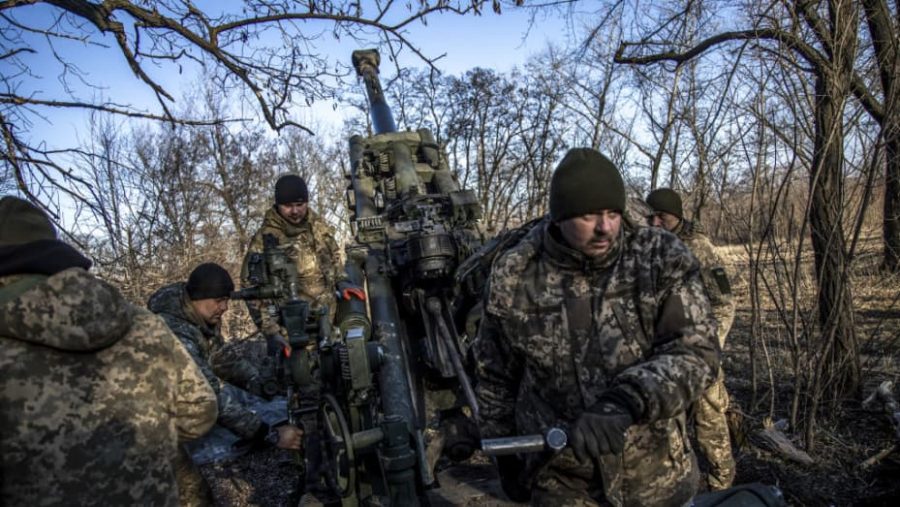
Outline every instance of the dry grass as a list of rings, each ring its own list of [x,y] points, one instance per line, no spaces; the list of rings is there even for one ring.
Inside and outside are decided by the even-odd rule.
[[[900,380],[900,365],[897,360],[900,349],[900,276],[879,272],[880,243],[871,239],[861,242],[850,276],[855,308],[855,328],[860,342],[863,386],[859,398],[846,400],[838,413],[820,413],[816,430],[817,446],[809,452],[817,463],[812,466],[799,465],[760,449],[749,443],[736,451],[738,466],[738,482],[760,481],[779,485],[793,505],[888,505],[900,497],[900,456],[895,452],[870,468],[863,468],[860,463],[895,443],[893,432],[883,414],[862,410],[859,401],[883,380]],[[788,419],[795,376],[791,366],[788,328],[777,311],[793,311],[790,297],[785,299],[777,282],[788,279],[776,276],[777,262],[764,265],[762,275],[770,281],[771,288],[761,287],[761,335],[753,343],[767,342],[774,386],[770,383],[767,371],[758,364],[758,400],[751,406],[750,362],[751,322],[748,257],[743,246],[718,247],[720,253],[735,273],[734,288],[738,303],[738,313],[725,351],[724,366],[734,408],[744,415],[741,431],[750,434],[759,428],[772,407],[775,419]],[[815,280],[811,254],[804,252],[800,268],[798,312],[815,325]],[[802,449],[802,438],[790,429],[786,433]]]

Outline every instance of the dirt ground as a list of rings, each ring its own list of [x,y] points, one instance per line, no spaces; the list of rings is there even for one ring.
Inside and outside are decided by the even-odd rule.
[[[827,506],[857,505],[861,506],[900,505],[900,452],[896,449],[869,467],[861,466],[864,461],[899,444],[884,413],[862,409],[860,399],[883,380],[900,381],[900,277],[883,275],[875,268],[877,254],[866,262],[859,262],[852,276],[856,324],[862,348],[863,366],[863,389],[860,397],[847,400],[837,412],[820,414],[817,429],[816,447],[808,452],[813,464],[801,464],[764,448],[756,435],[771,410],[773,420],[788,419],[793,380],[775,307],[763,301],[763,319],[774,386],[768,382],[768,369],[758,365],[757,402],[751,406],[752,391],[749,356],[751,340],[751,317],[748,293],[747,266],[741,263],[741,251],[732,248],[721,250],[733,263],[735,293],[738,297],[738,310],[726,350],[723,365],[731,398],[735,435],[734,452],[737,463],[737,483],[761,482],[779,486],[791,505]],[[282,506],[291,504],[296,492],[295,467],[290,454],[284,451],[269,450],[255,452],[234,460],[200,467],[213,488],[218,506]],[[428,494],[431,505],[515,505],[504,500],[493,470],[483,457],[442,471],[438,476],[442,487]],[[802,438],[790,427],[783,434],[801,450]]]
[[[829,505],[900,505],[900,451],[896,446],[900,443],[884,412],[863,409],[860,402],[883,381],[900,382],[900,276],[883,274],[878,268],[880,257],[876,243],[860,255],[850,276],[855,308],[855,327],[860,344],[862,368],[862,387],[858,396],[845,400],[837,411],[819,413],[816,429],[816,447],[806,450],[814,464],[804,465],[764,449],[756,435],[772,409],[774,420],[788,420],[794,380],[790,371],[785,329],[778,321],[777,310],[770,297],[763,297],[762,335],[769,345],[768,352],[774,386],[770,385],[764,359],[760,359],[757,402],[753,407],[749,354],[751,339],[751,306],[749,300],[748,267],[739,248],[722,249],[732,261],[738,305],[735,323],[729,336],[724,357],[724,367],[735,419],[742,419],[734,447],[737,464],[737,483],[760,482],[778,485],[792,505],[824,506]],[[808,318],[814,319],[812,268],[810,260],[802,268],[808,272],[802,307],[809,308]],[[788,427],[784,433],[798,448],[803,449],[803,437]],[[892,448],[895,449],[871,466],[863,466],[864,461]],[[894,387],[894,399],[900,394],[900,387]]]

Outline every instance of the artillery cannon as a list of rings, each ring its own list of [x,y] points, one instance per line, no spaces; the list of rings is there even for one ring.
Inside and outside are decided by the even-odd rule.
[[[427,442],[428,425],[445,424],[431,417],[442,410],[467,422],[466,415],[477,414],[477,403],[463,363],[464,347],[452,320],[453,275],[459,263],[482,244],[475,226],[481,211],[473,193],[460,188],[430,130],[398,132],[378,78],[379,55],[374,49],[353,52],[353,63],[366,88],[375,133],[369,137],[353,136],[349,141],[350,163],[347,197],[355,241],[347,248],[346,274],[355,283],[366,290],[366,300],[338,300],[334,324],[321,322],[315,341],[309,318],[304,332],[295,332],[290,340],[293,351],[284,368],[290,385],[303,393],[291,410],[291,418],[305,429],[305,489],[327,505],[418,505],[426,490],[435,485],[433,469],[442,441]],[[277,268],[283,264],[274,253],[264,259],[274,274],[266,283],[273,288],[252,290],[243,297],[283,297],[272,293],[276,286],[290,287],[290,271]],[[453,448],[455,457],[466,457],[477,444]],[[280,310],[282,325],[297,316]]]

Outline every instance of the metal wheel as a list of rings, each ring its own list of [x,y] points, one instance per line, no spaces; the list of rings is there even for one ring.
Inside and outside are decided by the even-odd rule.
[[[350,496],[353,492],[356,482],[355,458],[351,433],[345,417],[338,402],[333,395],[325,394],[321,401],[319,412],[319,426],[323,430],[322,451],[324,463],[323,469],[326,483],[333,493],[343,498]]]

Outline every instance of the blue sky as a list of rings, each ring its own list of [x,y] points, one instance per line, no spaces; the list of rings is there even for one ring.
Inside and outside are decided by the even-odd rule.
[[[482,16],[439,15],[429,18],[427,26],[417,23],[409,28],[408,37],[418,45],[426,55],[433,58],[445,54],[436,64],[444,73],[457,74],[478,66],[506,71],[525,62],[529,56],[542,50],[550,42],[561,42],[566,34],[562,18],[541,15],[529,31],[529,10],[507,8],[502,15],[496,15],[488,6]],[[28,43],[39,52],[29,57],[28,62],[37,78],[26,79],[17,93],[47,100],[95,100],[99,97],[118,104],[131,104],[155,113],[160,112],[152,91],[134,76],[111,35],[101,39],[91,27],[95,35],[91,40],[104,46],[71,40],[56,40],[52,48],[42,37],[30,37]],[[34,141],[42,138],[52,148],[70,145],[85,138],[87,115],[83,110],[36,108],[45,118],[35,117],[30,129]],[[168,64],[160,67],[146,66],[147,72],[178,100],[188,91],[197,86],[198,67],[189,65],[181,67]],[[50,26],[59,10],[47,5],[22,6],[10,12],[17,20],[34,25]],[[357,42],[349,39],[338,41],[328,34],[317,47],[335,61],[349,63],[351,51],[361,48]],[[297,108],[298,116],[315,115],[329,122],[338,123],[340,111],[336,113],[332,110],[343,105],[326,102],[315,104],[313,108]],[[63,68],[53,53],[69,62],[74,63],[86,81],[99,86],[90,88],[72,73],[67,73],[68,92],[63,85]],[[408,51],[401,55],[400,64],[406,66],[422,66],[422,62]],[[0,72],[8,73],[12,70],[0,60]],[[388,65],[382,64],[385,73],[392,72]],[[222,3],[209,3],[221,9]]]

